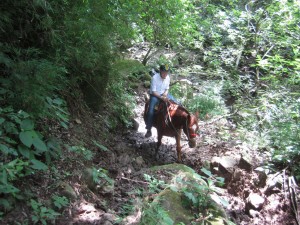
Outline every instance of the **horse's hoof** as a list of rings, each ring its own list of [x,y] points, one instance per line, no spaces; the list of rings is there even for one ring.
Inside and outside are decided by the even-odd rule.
[[[176,163],[182,164],[183,163],[182,159],[178,159],[177,158]]]

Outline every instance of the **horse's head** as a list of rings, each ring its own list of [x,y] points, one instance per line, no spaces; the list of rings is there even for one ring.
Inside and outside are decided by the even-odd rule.
[[[185,130],[184,128],[184,131],[186,134],[188,138],[189,147],[192,148],[196,147],[196,139],[197,133],[199,129],[198,122],[198,112],[196,112],[195,115],[191,114],[190,113],[187,119],[186,125],[187,125]]]

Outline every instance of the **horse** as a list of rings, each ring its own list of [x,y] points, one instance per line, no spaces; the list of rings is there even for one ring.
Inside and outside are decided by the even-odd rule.
[[[175,137],[176,141],[177,159],[178,162],[182,162],[181,153],[181,147],[180,142],[182,130],[183,130],[188,139],[189,147],[192,148],[196,147],[196,139],[197,133],[199,129],[198,123],[198,119],[199,113],[197,112],[194,114],[189,113],[187,109],[182,106],[175,103],[169,100],[165,101],[167,102],[162,101],[159,103],[158,110],[156,110],[154,117],[153,125],[157,130],[157,136],[158,140],[156,148],[156,156],[161,145],[163,136]],[[149,101],[147,101],[145,105],[144,114],[144,120],[146,124],[147,113],[149,105]]]

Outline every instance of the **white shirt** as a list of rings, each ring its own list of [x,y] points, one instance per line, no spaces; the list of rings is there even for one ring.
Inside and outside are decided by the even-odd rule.
[[[165,79],[162,79],[160,75],[160,73],[155,73],[157,74],[153,75],[151,82],[150,93],[151,95],[153,92],[157,92],[160,95],[162,95],[165,91],[169,89],[170,81],[170,77],[168,74]]]

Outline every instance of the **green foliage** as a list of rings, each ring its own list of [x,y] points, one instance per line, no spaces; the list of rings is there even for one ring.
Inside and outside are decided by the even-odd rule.
[[[205,118],[206,115],[210,114],[217,109],[218,105],[218,104],[214,99],[210,99],[206,97],[204,97],[198,96],[200,97],[196,97],[189,102],[190,107],[189,108],[190,111],[195,112],[197,111],[200,112],[200,118]]]
[[[175,186],[174,184],[169,185],[165,183],[165,182],[147,174],[144,174],[144,178],[148,183],[149,194],[154,194],[158,193],[167,188],[182,195],[182,204],[193,211],[197,215],[197,219],[201,217],[208,219],[215,218],[218,214],[215,203],[210,196],[213,193],[217,193],[217,186],[222,186],[224,183],[224,178],[215,176],[208,170],[202,167],[201,171],[204,175],[202,176],[193,171],[192,174],[192,179],[185,177],[177,176],[176,182]],[[147,203],[144,207],[143,213],[142,220],[141,224],[158,224],[173,224],[173,222],[165,211],[161,206],[159,201],[154,201],[151,203]],[[227,201],[217,195],[215,195],[219,202],[225,206],[229,205]],[[163,219],[164,216],[166,220]]]
[[[68,146],[68,150],[72,152],[74,152],[80,156],[83,156],[85,160],[90,160],[94,157],[94,153],[90,150],[83,146]]]
[[[152,225],[156,224],[163,225],[173,225],[174,223],[174,222],[169,216],[167,212],[161,207],[159,203],[156,202],[151,204],[151,207],[146,207],[145,210],[143,210],[142,218],[140,222],[141,225]]]
[[[203,82],[203,85],[199,85],[200,89],[204,89],[199,94],[195,94],[193,87],[189,84],[182,83],[182,84],[177,83],[171,86],[170,91],[174,97],[178,99],[190,112],[194,112],[198,111],[201,119],[204,119],[207,115],[212,116],[221,114],[226,111],[221,94],[220,83],[216,84],[216,83],[211,81]]]
[[[94,183],[101,185],[104,185],[106,183],[113,184],[113,180],[108,176],[108,171],[102,168],[96,169],[97,168],[93,168],[93,170],[92,174]]]
[[[120,223],[123,219],[123,218],[133,213],[134,211],[135,206],[134,205],[134,201],[133,199],[129,199],[128,203],[123,204],[121,208],[120,216],[118,220]]]
[[[216,177],[208,170],[202,167],[201,171],[206,175],[202,176],[196,173],[193,175],[197,180],[192,181],[187,179],[183,179],[180,177],[177,178],[176,182],[183,184],[183,188],[179,190],[173,186],[170,187],[172,190],[183,194],[185,198],[183,198],[183,204],[184,204],[194,210],[198,218],[201,217],[208,219],[214,218],[216,215],[215,208],[215,204],[212,200],[210,196],[213,192],[216,192],[216,184],[220,185],[224,184],[224,178],[220,177]],[[218,196],[220,202],[225,206],[227,206],[228,202]],[[204,180],[207,182],[199,182],[199,180]]]
[[[57,212],[50,208],[48,208],[41,203],[32,199],[30,201],[30,205],[33,211],[33,215],[31,217],[33,223],[36,224],[39,222],[43,224],[43,225],[47,225],[47,221],[53,221],[61,214]]]
[[[55,195],[53,196],[52,197],[53,203],[56,208],[61,209],[69,205],[69,200],[64,196],[59,196]]]
[[[56,157],[59,150],[59,147],[55,141],[50,139],[46,141],[42,134],[35,130],[35,123],[26,112],[22,111],[16,112],[10,107],[5,108],[0,108],[0,155],[2,160],[0,164],[0,193],[2,197],[0,205],[5,208],[11,208],[11,205],[7,199],[11,198],[21,198],[22,195],[17,187],[13,184],[20,181],[25,177],[37,171],[43,171],[48,169],[46,163],[40,160],[40,157],[45,156],[48,164],[49,162],[50,164],[51,158]]]
[[[111,72],[111,78],[110,78],[107,90],[109,96],[107,106],[114,115],[111,119],[110,124],[111,128],[115,128],[120,122],[127,127],[132,126],[133,110],[135,105],[133,96],[135,92],[135,88],[137,87],[136,83],[140,82],[144,75],[146,71],[145,67],[137,61],[131,60],[120,60],[115,63]],[[112,100],[115,104],[110,104]]]
[[[2,87],[1,92],[1,102],[5,104],[9,103],[14,108],[17,110],[23,110],[28,112],[35,117],[50,117],[52,112],[53,111],[48,112],[48,104],[46,100],[47,96],[53,96],[55,92],[64,88],[64,75],[66,71],[63,67],[56,65],[50,61],[45,59],[39,59],[39,54],[37,49],[19,50],[8,47],[4,47],[0,45],[0,56],[2,52],[2,57],[0,57],[1,62],[6,64],[2,68],[2,72],[4,72],[5,76],[1,77],[0,82]],[[25,55],[28,59],[24,60]]]
[[[152,193],[157,193],[161,191],[162,189],[166,188],[166,185],[164,181],[156,179],[156,178],[147,174],[144,174],[144,178],[148,183],[149,192]]]
[[[232,112],[236,110],[237,114],[232,116],[238,124],[238,128],[241,134],[241,138],[248,141],[254,148],[267,149],[272,153],[276,165],[287,166],[299,177],[299,137],[299,120],[295,115],[299,114],[299,37],[300,29],[298,25],[299,17],[299,1],[293,1],[238,2],[230,1],[226,3],[222,1],[217,5],[212,1],[204,1],[195,3],[203,17],[197,20],[199,30],[204,34],[199,50],[203,57],[203,63],[207,70],[212,70],[224,71],[224,73],[216,73],[215,78],[220,78],[224,81],[222,93],[223,97],[236,101],[232,108]]]
[[[67,129],[68,127],[69,118],[69,114],[66,103],[64,100],[56,96],[53,97],[55,98],[46,97],[46,106],[48,110],[48,115],[50,118],[54,118],[59,121],[61,126]]]
[[[94,140],[93,141],[93,142],[100,150],[105,152],[110,151],[108,148],[103,145],[99,143]]]

